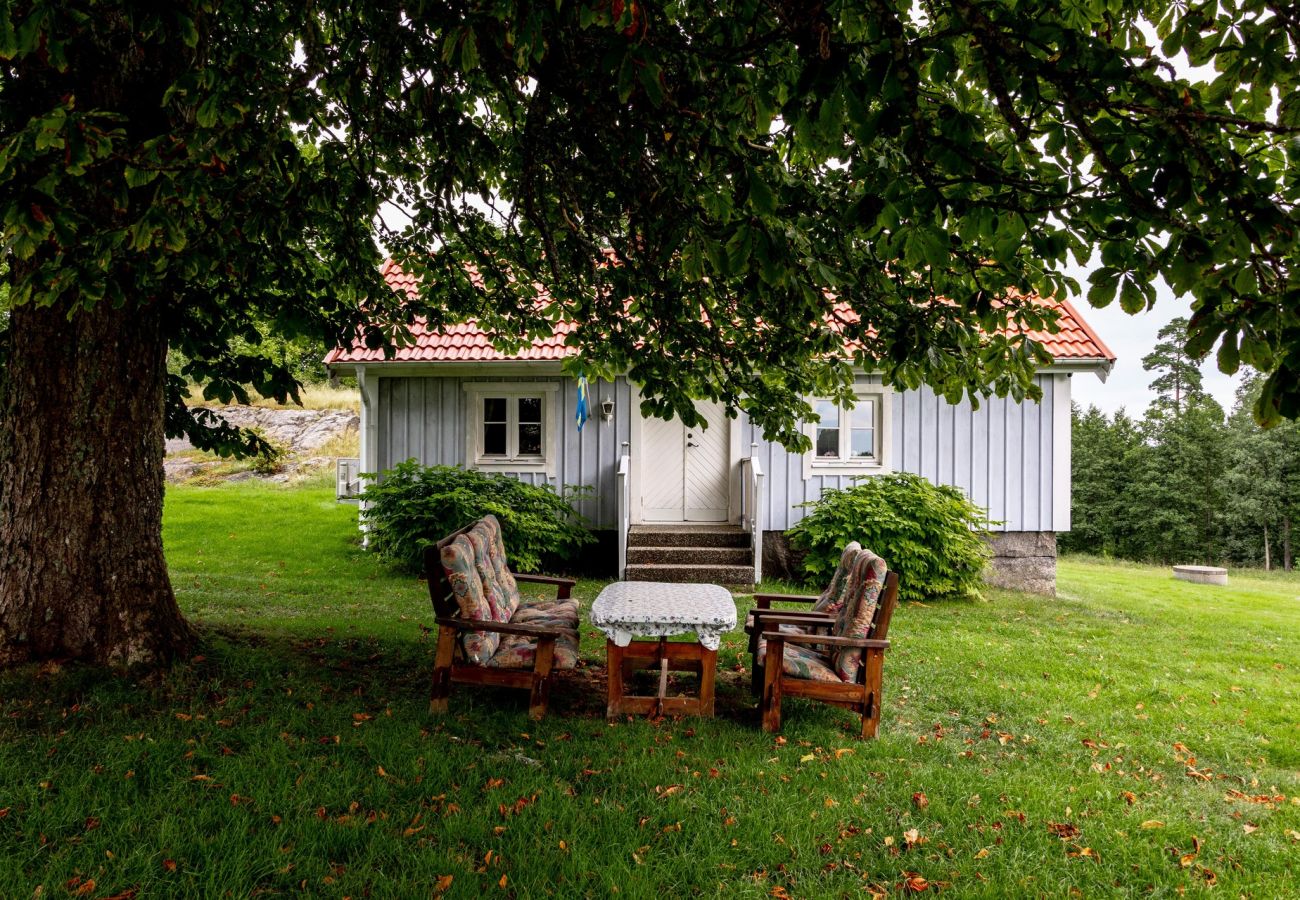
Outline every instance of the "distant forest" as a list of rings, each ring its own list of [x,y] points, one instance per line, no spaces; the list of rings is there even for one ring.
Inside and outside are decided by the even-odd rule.
[[[1155,376],[1151,386],[1156,396],[1139,420],[1122,410],[1109,417],[1095,407],[1073,409],[1073,488],[1071,532],[1059,536],[1060,550],[1163,563],[1226,564],[1293,569],[1295,528],[1300,516],[1300,423],[1288,420],[1270,428],[1260,428],[1250,413],[1262,387],[1262,376],[1247,375],[1229,412],[1203,390],[1200,366],[1184,352],[1186,319],[1176,319],[1159,332],[1160,341],[1142,365]]]

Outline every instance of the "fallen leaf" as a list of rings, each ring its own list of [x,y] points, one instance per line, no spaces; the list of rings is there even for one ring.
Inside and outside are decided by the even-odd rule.
[[[903,836],[905,848],[910,850],[914,847],[928,842],[928,839],[921,836],[918,829],[913,828],[905,832]]]
[[[811,761],[815,759],[815,754],[810,753],[803,755],[800,759],[800,763],[806,763]]]
[[[1242,827],[1245,834],[1250,835],[1258,830],[1259,826],[1249,823],[1243,823]]]
[[[175,872],[177,868],[177,863],[171,859],[163,859],[162,865],[165,871],[170,872]]]
[[[974,856],[975,859],[982,859],[986,858],[990,855],[988,848],[981,848]]]
[[[94,892],[96,887],[96,883],[94,879],[88,879],[73,891],[73,896],[85,896]]]
[[[1080,833],[1078,828],[1071,823],[1063,823],[1049,822],[1047,826],[1050,832],[1063,840],[1075,837]]]
[[[508,881],[508,876],[504,873],[499,880],[498,884],[501,889],[505,889],[507,885]]]
[[[441,894],[449,890],[454,880],[454,875],[447,874],[439,877],[434,888],[435,894]]]
[[[903,888],[905,892],[918,893],[926,891],[930,886],[929,882],[922,876],[918,873],[905,872],[906,879],[903,883]]]
[[[1134,805],[1137,799],[1136,795],[1130,791],[1123,791],[1121,795],[1128,805]]]
[[[1147,820],[1142,822],[1140,826],[1143,829],[1157,829],[1165,827],[1165,822],[1158,820]]]
[[[912,802],[917,808],[923,810],[929,807],[929,799],[924,792],[915,792],[912,796]]]
[[[839,748],[834,751],[834,754],[837,759],[841,758],[845,755],[853,754],[854,750],[851,748]]]

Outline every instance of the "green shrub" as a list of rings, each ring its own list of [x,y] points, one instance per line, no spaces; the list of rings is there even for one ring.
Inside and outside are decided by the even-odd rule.
[[[847,489],[826,491],[820,500],[803,504],[812,510],[789,532],[793,546],[807,552],[803,568],[813,581],[826,582],[837,565],[844,545],[854,540],[883,558],[891,569],[900,575],[900,599],[921,600],[950,596],[977,596],[982,571],[991,553],[985,539],[989,522],[984,512],[956,488],[936,485],[913,473],[866,477]]]
[[[422,567],[424,549],[452,532],[491,512],[500,520],[510,565],[522,572],[537,571],[545,558],[570,559],[580,547],[594,540],[582,517],[549,486],[532,486],[507,475],[485,473],[449,466],[424,467],[412,459],[398,465],[362,491],[362,517],[368,528],[368,547],[409,572],[419,572]]]

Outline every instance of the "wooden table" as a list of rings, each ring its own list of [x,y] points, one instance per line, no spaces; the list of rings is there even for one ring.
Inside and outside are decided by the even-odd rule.
[[[661,715],[668,713],[704,716],[713,716],[716,657],[721,635],[736,628],[736,607],[730,592],[717,585],[650,582],[618,582],[605,587],[592,605],[590,621],[607,636],[608,699],[607,717],[633,713]],[[667,675],[668,671],[692,671],[700,674],[700,689],[697,697],[666,697]],[[627,695],[625,689],[626,681],[634,670],[659,668],[658,696]],[[669,642],[667,636],[694,632],[697,642]]]

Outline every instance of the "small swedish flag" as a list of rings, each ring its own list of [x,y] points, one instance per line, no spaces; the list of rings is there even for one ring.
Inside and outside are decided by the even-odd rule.
[[[587,377],[583,374],[579,374],[577,381],[577,398],[575,419],[578,431],[581,432],[583,426],[589,417],[588,410],[589,391]]]

